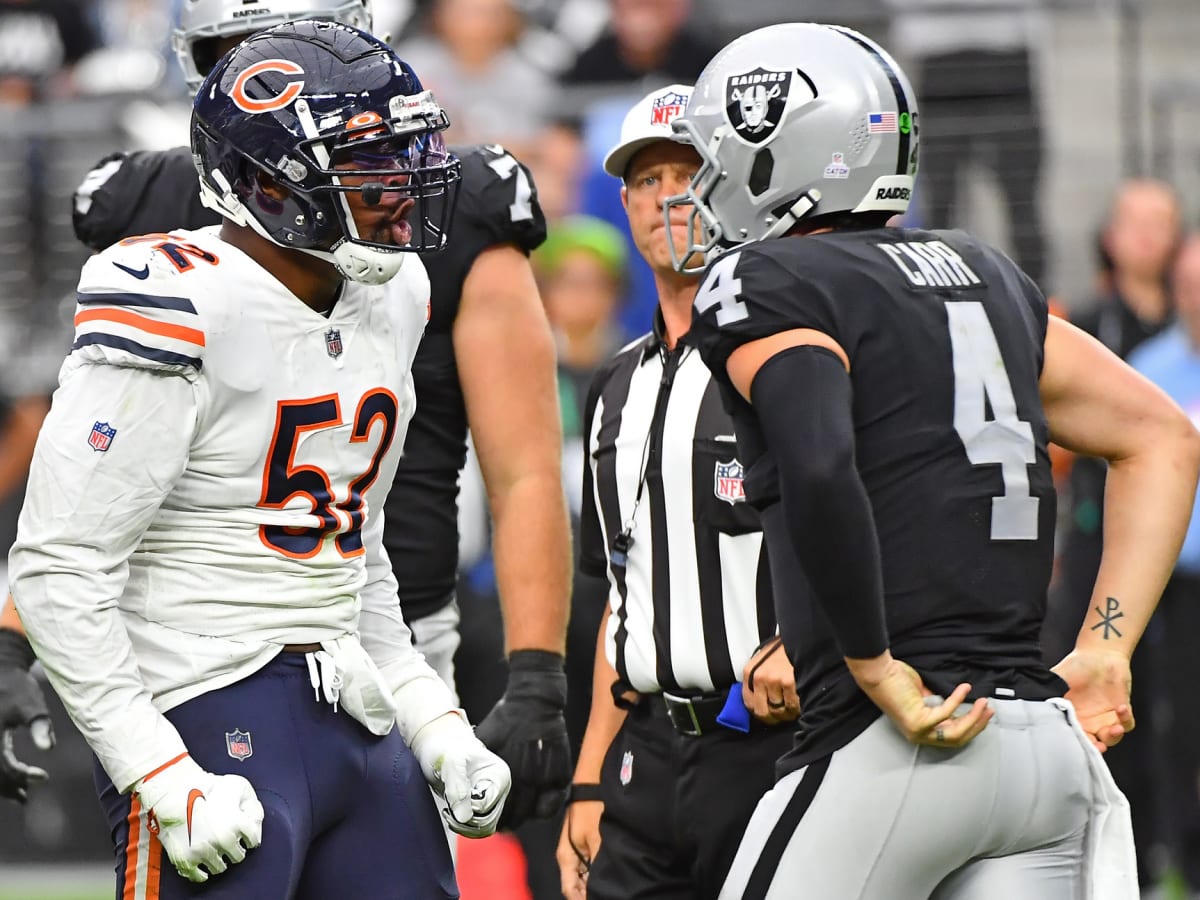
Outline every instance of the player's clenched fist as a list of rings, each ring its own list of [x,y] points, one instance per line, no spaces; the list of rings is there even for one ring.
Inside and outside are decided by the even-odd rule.
[[[264,811],[249,781],[239,775],[215,775],[204,770],[185,755],[142,779],[133,786],[150,819],[150,824],[178,873],[192,882],[203,882],[245,859],[247,851],[261,844]]]
[[[422,727],[413,738],[410,745],[429,784],[446,802],[448,808],[443,813],[451,830],[469,838],[487,837],[496,830],[511,784],[510,770],[504,761],[485,747],[465,720],[454,712],[439,717]]]
[[[563,658],[560,654],[539,650],[517,650],[510,655],[508,682],[505,694],[478,726],[476,732],[480,740],[509,764],[514,786],[507,803],[502,828],[513,829],[530,819],[552,817],[562,809],[571,777],[571,756],[564,715],[567,696],[567,685]]]

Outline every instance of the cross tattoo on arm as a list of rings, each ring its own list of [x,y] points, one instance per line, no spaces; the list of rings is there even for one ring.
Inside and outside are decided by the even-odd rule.
[[[1124,616],[1123,612],[1119,611],[1119,601],[1113,597],[1106,597],[1106,608],[1103,612],[1099,606],[1093,607],[1102,620],[1091,627],[1092,632],[1103,627],[1102,637],[1106,640],[1110,639],[1110,630],[1118,638],[1122,636],[1115,624],[1116,620]]]

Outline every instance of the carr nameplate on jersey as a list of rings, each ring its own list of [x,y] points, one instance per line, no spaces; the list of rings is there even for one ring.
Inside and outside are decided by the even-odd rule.
[[[792,82],[792,73],[788,71],[772,71],[759,67],[748,72],[731,76],[727,79],[726,92],[726,115],[737,136],[752,144],[759,144],[767,140],[774,132],[781,120],[786,106]]]
[[[984,283],[956,251],[940,240],[926,241],[901,241],[875,244],[902,273],[912,286],[919,288],[968,287],[983,287]]]

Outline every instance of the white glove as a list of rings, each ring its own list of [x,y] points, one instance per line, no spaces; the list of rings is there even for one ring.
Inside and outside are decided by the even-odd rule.
[[[264,811],[250,783],[239,775],[216,775],[202,769],[189,756],[185,755],[137,782],[133,787],[150,819],[150,829],[155,832],[178,873],[192,882],[202,882],[244,859],[247,851],[261,844]]]
[[[482,838],[494,833],[511,785],[510,771],[506,763],[486,748],[476,737],[472,728],[455,712],[438,717],[421,728],[409,743],[420,764],[426,779],[436,793],[443,797],[448,807],[443,813],[449,828],[458,834],[471,838]]]

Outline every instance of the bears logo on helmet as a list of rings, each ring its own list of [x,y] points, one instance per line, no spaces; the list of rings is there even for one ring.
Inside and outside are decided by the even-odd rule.
[[[450,121],[412,69],[382,41],[355,28],[328,21],[303,20],[275,26],[246,39],[216,65],[196,95],[192,123],[192,148],[205,204],[282,247],[301,251],[333,263],[349,279],[377,284],[392,278],[408,251],[440,250],[446,243],[462,166],[446,149],[441,133]],[[349,202],[353,194],[361,196],[361,227]]]
[[[230,91],[230,97],[240,109],[253,114],[271,112],[285,107],[299,96],[304,86],[304,78],[289,82],[279,94],[263,99],[253,99],[247,91],[248,83],[257,76],[267,72],[276,72],[291,75],[304,75],[303,69],[298,65],[288,60],[279,59],[263,60],[247,68],[236,79]]]

